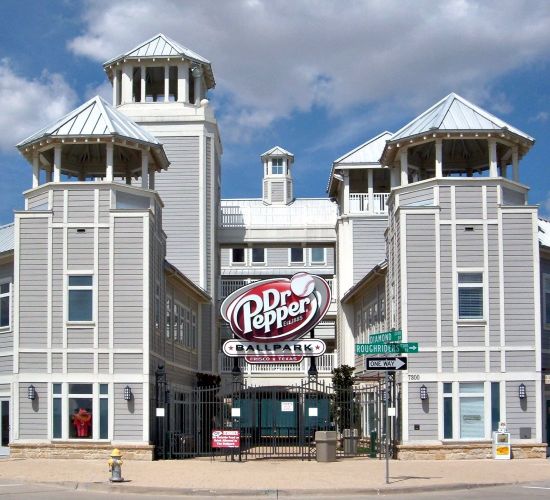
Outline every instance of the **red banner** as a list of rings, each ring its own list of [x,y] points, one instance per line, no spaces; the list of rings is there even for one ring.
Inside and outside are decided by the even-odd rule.
[[[211,445],[212,448],[240,448],[240,430],[212,430]]]

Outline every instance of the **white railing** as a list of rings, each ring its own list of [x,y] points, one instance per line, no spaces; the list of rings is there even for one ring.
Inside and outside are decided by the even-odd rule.
[[[222,279],[220,289],[221,294],[221,298],[224,299],[232,293],[242,287],[250,283],[250,279]]]
[[[266,374],[292,374],[307,375],[310,365],[309,359],[305,358],[302,362],[298,363],[259,364],[247,364],[243,358],[238,358],[240,370],[243,375]],[[316,365],[319,374],[330,374],[336,363],[336,352],[332,353],[328,353],[316,358]],[[219,368],[221,373],[230,373],[233,368],[233,358],[230,358],[222,353],[219,353]]]
[[[350,213],[359,213],[382,214],[387,214],[387,200],[389,196],[389,193],[373,193],[373,204],[372,209],[369,205],[369,197],[368,193],[350,193]]]

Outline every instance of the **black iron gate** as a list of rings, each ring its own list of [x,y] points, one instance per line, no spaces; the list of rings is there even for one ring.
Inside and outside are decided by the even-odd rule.
[[[337,456],[367,456],[382,458],[384,449],[381,443],[386,433],[384,414],[384,403],[387,397],[395,405],[398,399],[395,386],[388,393],[382,381],[365,382],[352,390],[340,391],[325,383],[314,378],[301,384],[286,386],[247,386],[239,382],[220,387],[197,388],[189,392],[168,391],[164,376],[157,374],[156,419],[156,457],[162,459],[176,459],[203,456],[237,460],[246,460],[258,458],[290,458],[311,459],[316,457],[315,432],[319,430],[336,430],[338,437]],[[238,430],[240,434],[240,446],[236,448],[217,448],[212,446],[212,431]],[[394,439],[396,434],[389,429]]]

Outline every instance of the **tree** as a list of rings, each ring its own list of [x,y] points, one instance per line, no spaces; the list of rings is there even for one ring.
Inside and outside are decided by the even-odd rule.
[[[333,397],[333,415],[338,431],[342,432],[345,429],[353,428],[355,423],[354,406],[354,398],[353,387],[355,383],[355,378],[353,374],[355,368],[348,365],[343,365],[332,370],[332,380],[334,392]]]

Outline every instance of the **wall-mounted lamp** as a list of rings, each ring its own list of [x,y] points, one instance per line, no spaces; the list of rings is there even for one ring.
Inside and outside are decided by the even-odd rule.
[[[521,383],[518,388],[518,393],[519,399],[525,399],[526,397],[526,387],[524,383]]]
[[[124,389],[124,400],[129,401],[132,399],[132,392],[130,386],[127,385]]]
[[[30,400],[35,400],[36,398],[36,390],[34,386],[32,384],[28,386],[27,394],[27,398]]]
[[[420,400],[425,401],[423,400],[427,400],[429,396],[427,387],[424,385],[423,384],[420,388]]]

